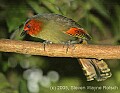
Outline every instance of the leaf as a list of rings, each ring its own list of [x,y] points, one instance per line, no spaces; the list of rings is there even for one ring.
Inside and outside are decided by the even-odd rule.
[[[0,74],[0,84],[1,82],[0,86],[0,90],[5,88],[10,87],[10,85],[7,81],[7,80],[3,74],[1,72]]]
[[[19,86],[19,93],[29,93],[27,87],[27,82],[23,79],[21,79]]]
[[[115,8],[114,11],[115,9],[115,14],[111,21],[112,21],[112,27],[113,31],[112,32],[115,36],[116,41],[117,40],[120,39],[120,9],[119,11],[120,7],[119,5],[117,5],[113,8]]]
[[[41,2],[48,8],[50,12],[56,13],[59,14],[63,14],[61,10],[58,6],[55,6],[57,5],[53,3],[54,1],[51,2],[47,0],[42,0]]]
[[[14,30],[22,24],[26,19],[26,17],[27,9],[25,5],[17,4],[18,5],[14,5],[10,6],[10,7],[7,11],[6,16],[6,20],[9,31],[10,32]]]
[[[107,12],[104,6],[102,1],[100,0],[90,0],[91,5],[103,16],[107,18],[111,18],[110,17]]]
[[[90,16],[88,16],[90,21],[96,26],[97,26],[100,31],[103,35],[106,35],[105,27],[106,28],[101,20],[97,17],[91,14],[88,15]]]
[[[37,2],[33,0],[27,0],[27,3],[33,8],[36,13],[41,13],[48,12],[47,9],[39,5],[41,2]]]

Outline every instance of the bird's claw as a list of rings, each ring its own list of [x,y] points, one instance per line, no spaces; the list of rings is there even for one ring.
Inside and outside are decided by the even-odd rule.
[[[74,45],[75,44],[70,41],[69,41],[65,43],[62,44],[64,44],[63,47],[63,49],[66,45],[67,46],[66,53],[68,52],[70,44],[73,48],[74,46],[74,50],[75,49]]]
[[[47,41],[47,40],[43,42],[44,52],[45,50],[45,46],[49,44],[53,44],[52,43],[51,41]]]

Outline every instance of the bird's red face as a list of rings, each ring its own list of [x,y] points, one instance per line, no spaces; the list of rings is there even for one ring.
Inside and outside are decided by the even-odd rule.
[[[30,35],[37,35],[42,29],[42,22],[39,22],[41,21],[34,19],[32,19],[27,22],[26,23],[24,26],[24,30],[23,34],[26,33]]]

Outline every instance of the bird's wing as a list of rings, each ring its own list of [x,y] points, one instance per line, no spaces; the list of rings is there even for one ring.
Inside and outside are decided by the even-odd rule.
[[[71,27],[70,29],[65,32],[63,32],[71,36],[76,37],[87,40],[90,40],[91,38],[91,36],[87,33],[88,32],[83,29],[84,28]]]

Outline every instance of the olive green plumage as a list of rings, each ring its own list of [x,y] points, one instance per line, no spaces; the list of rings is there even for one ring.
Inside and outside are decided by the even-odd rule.
[[[66,34],[66,30],[67,32],[70,28],[74,27],[83,29],[80,25],[71,19],[63,16],[62,15],[54,14],[39,14],[29,19],[28,21],[32,19],[34,19],[38,20],[44,24],[42,27],[42,30],[36,35],[31,35],[34,37],[41,38],[41,39],[50,41],[54,43],[61,43],[71,41],[77,41],[74,43],[79,43],[79,39],[89,39],[91,38],[87,33],[81,36],[74,36]]]

